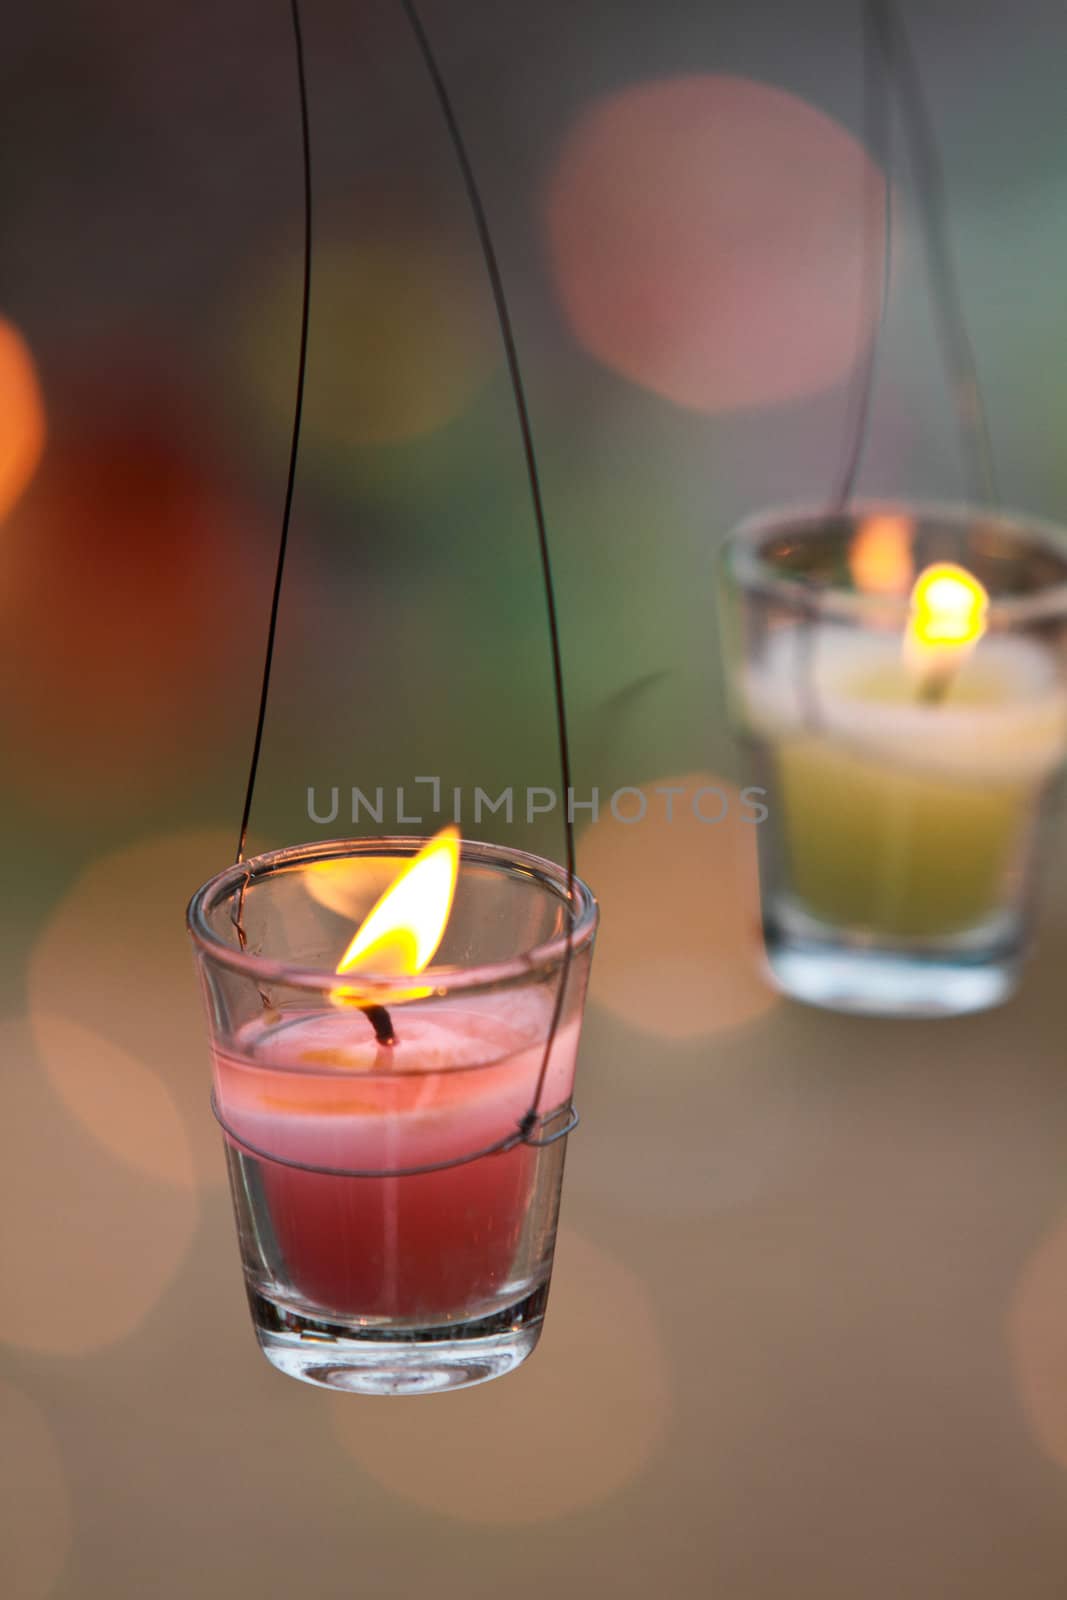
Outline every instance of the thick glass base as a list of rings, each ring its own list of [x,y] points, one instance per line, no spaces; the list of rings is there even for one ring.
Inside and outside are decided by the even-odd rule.
[[[250,1288],[249,1299],[257,1339],[267,1359],[279,1370],[299,1380],[331,1389],[370,1395],[412,1395],[443,1392],[483,1383],[512,1371],[530,1355],[539,1340],[548,1291],[547,1282],[512,1305],[492,1315],[463,1322],[417,1327],[389,1327],[317,1320],[289,1308]]]
[[[816,938],[790,924],[800,920],[795,914],[764,923],[764,941],[768,974],[774,985],[791,998],[830,1010],[861,1015],[907,1018],[949,1017],[987,1009],[1008,1000],[1017,985],[1022,959],[1014,940],[978,945],[962,938],[958,946],[886,947],[841,934],[837,939]]]

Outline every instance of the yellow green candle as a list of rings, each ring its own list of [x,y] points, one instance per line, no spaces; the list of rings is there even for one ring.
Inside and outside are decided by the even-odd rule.
[[[914,658],[894,632],[875,633],[821,624],[803,641],[792,631],[770,639],[763,661],[749,670],[746,686],[747,718],[769,757],[771,790],[767,797],[783,858],[784,889],[798,908],[819,922],[901,939],[950,937],[981,926],[1017,897],[1018,880],[1044,787],[1061,761],[1067,737],[1067,703],[1047,656],[1025,639],[987,636],[946,675],[934,697],[924,697]]]

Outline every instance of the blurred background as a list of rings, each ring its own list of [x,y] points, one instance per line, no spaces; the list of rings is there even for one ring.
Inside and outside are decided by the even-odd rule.
[[[988,1016],[937,1024],[856,1022],[781,1002],[758,976],[753,829],[733,803],[719,825],[581,813],[580,866],[603,903],[551,1308],[540,1351],[516,1376],[466,1393],[401,1403],[330,1396],[280,1378],[257,1353],[246,1313],[183,910],[191,890],[232,858],[248,759],[284,484],[298,333],[302,214],[296,85],[287,5],[57,1],[7,10],[0,73],[0,640],[4,767],[3,1042],[0,1572],[17,1600],[214,1596],[729,1596],[733,1600],[1061,1597],[1067,1585],[1067,1078],[1062,1057],[1067,858],[1052,840],[1040,942],[1018,999]],[[426,0],[423,9],[481,178],[508,285],[544,478],[580,790],[740,784],[716,658],[713,556],[732,523],[759,506],[826,497],[841,465],[849,380],[869,334],[861,288],[864,154],[858,5]],[[518,434],[467,207],[431,92],[396,4],[304,0],[315,179],[315,255],[307,411],[274,681],[251,838],[254,849],[350,831],[349,789],[392,791],[425,774],[468,792],[558,782],[545,613]],[[1067,124],[1061,95],[1067,14],[1059,3],[934,0],[905,6],[944,153],[955,242],[1008,505],[1067,521]],[[896,252],[863,491],[953,497],[963,488],[953,420],[936,357],[909,171],[893,173]],[[520,815],[463,830],[561,856],[560,817]]]

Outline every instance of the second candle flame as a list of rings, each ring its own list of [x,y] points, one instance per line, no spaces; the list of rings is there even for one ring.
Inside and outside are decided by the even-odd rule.
[[[951,563],[939,563],[926,567],[912,589],[909,631],[916,645],[936,648],[948,646],[965,647],[976,643],[985,631],[989,596],[980,581],[963,568]]]
[[[985,632],[987,626],[988,594],[981,582],[965,569],[952,563],[936,563],[925,568],[917,579],[911,593],[909,618],[904,641],[905,657],[918,674],[920,696],[935,701],[943,696],[956,673]]]

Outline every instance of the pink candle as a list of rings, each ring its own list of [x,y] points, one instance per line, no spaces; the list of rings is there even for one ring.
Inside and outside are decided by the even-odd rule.
[[[511,1134],[534,1099],[551,1001],[544,991],[531,990],[407,1004],[396,1011],[397,1044],[380,1048],[364,1015],[352,1008],[270,1014],[241,1028],[230,1051],[215,1050],[217,1104],[237,1149],[261,1180],[284,1279],[302,1305],[321,1313],[411,1319],[476,1315],[516,1287],[509,1282],[534,1181],[537,1151],[527,1144],[440,1171],[411,1176],[350,1177],[344,1171],[400,1172],[473,1153]],[[579,1028],[571,1021],[557,1035],[538,1109],[549,1112],[570,1100]],[[302,1171],[283,1163],[298,1162],[316,1170]]]

